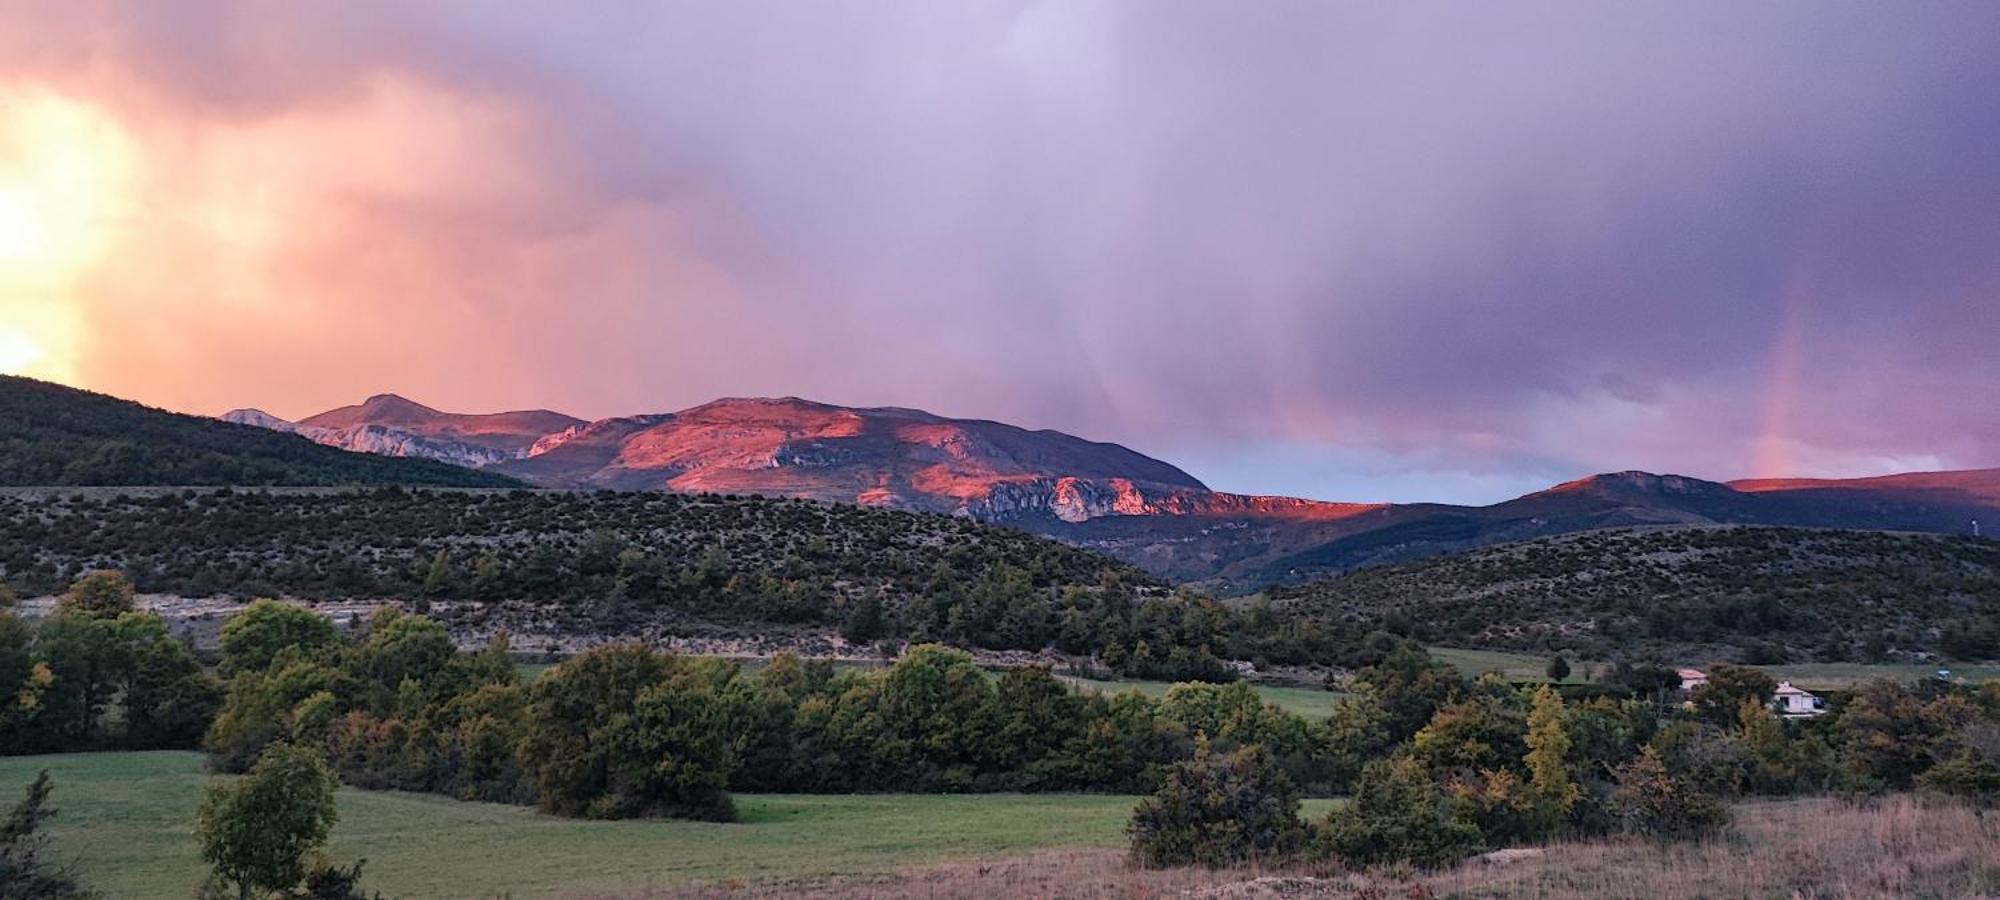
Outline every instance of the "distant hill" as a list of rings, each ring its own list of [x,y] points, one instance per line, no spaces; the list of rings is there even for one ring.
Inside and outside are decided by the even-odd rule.
[[[1101,519],[1080,523],[1030,525],[1039,531],[1122,558],[1176,580],[1196,582],[1223,593],[1242,593],[1275,583],[1295,583],[1377,565],[1551,535],[1625,526],[1738,524],[1968,533],[1974,520],[2000,523],[2000,468],[1848,480],[1720,483],[1673,475],[1627,472],[1591,476],[1493,505],[1399,504],[1351,507],[1350,515],[1310,519],[1198,514],[1175,520]]]
[[[1267,592],[1279,609],[1348,629],[1384,628],[1446,645],[1607,658],[1619,656],[1677,661],[1796,662],[1982,660],[2000,657],[2000,541],[1938,535],[1764,527],[1668,527],[1601,530],[1494,546],[1465,553],[1367,569],[1344,576]]]
[[[27,378],[0,375],[0,486],[260,485],[316,486],[378,484],[500,487],[522,484],[504,476],[435,463],[345,452],[287,434],[200,417],[172,413],[103,395]]]
[[[363,403],[327,411],[294,423],[257,409],[238,409],[225,414],[223,420],[299,434],[322,444],[356,452],[436,460],[475,468],[524,456],[536,442],[547,435],[584,424],[582,420],[544,409],[486,414],[445,413],[390,393],[367,398]]]

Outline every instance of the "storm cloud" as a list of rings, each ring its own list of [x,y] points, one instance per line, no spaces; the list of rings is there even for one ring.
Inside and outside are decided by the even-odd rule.
[[[66,103],[102,126],[134,161],[87,265],[0,296],[0,316],[67,321],[43,373],[189,412],[253,405],[296,416],[386,390],[467,412],[540,405],[589,416],[675,409],[724,395],[798,395],[847,404],[913,406],[1114,440],[1185,466],[1218,488],[1348,499],[1489,500],[1588,472],[1636,467],[1716,478],[2000,465],[2000,12],[1989,3],[1499,3],[877,2],[856,3],[28,4],[0,23],[0,104]]]

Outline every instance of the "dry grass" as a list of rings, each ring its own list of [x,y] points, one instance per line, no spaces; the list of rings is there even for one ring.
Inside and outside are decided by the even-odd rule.
[[[1984,813],[1960,804],[1905,795],[1861,803],[1822,799],[1740,804],[1729,834],[1700,844],[1664,845],[1627,839],[1559,844],[1540,851],[1510,851],[1435,874],[1357,873],[1292,870],[1144,870],[1130,867],[1119,852],[1100,850],[1050,852],[1008,860],[929,867],[881,877],[718,884],[679,890],[675,896],[970,897],[1197,897],[1238,898],[1312,896],[1370,898],[1807,898],[2000,897],[2000,813]]]

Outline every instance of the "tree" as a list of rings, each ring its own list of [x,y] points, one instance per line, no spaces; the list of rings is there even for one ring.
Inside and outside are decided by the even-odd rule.
[[[885,632],[882,606],[879,599],[871,593],[855,604],[847,617],[842,629],[842,636],[849,642],[855,644],[865,644],[881,637]]]
[[[1526,764],[1529,772],[1529,787],[1549,832],[1561,829],[1583,792],[1571,774],[1568,758],[1572,743],[1564,726],[1564,706],[1560,697],[1551,687],[1544,685],[1534,695],[1528,719]]]
[[[129,653],[121,703],[124,709],[126,743],[135,747],[196,747],[221,703],[222,688],[184,643],[168,634],[163,621],[154,614],[130,614],[119,619]]]
[[[442,671],[456,653],[456,647],[444,625],[422,616],[402,614],[386,607],[376,615],[360,653],[361,664],[366,675],[383,689],[399,690],[405,679],[421,683]]]
[[[1671,777],[1659,754],[1649,745],[1634,759],[1620,766],[1614,773],[1618,785],[1611,795],[1610,806],[1628,832],[1664,839],[1694,838],[1720,829],[1728,822],[1728,809],[1712,796],[1697,790]]]
[[[38,628],[35,643],[35,656],[55,677],[41,697],[42,714],[68,746],[64,749],[84,749],[80,745],[96,738],[100,717],[125,680],[130,657],[117,622],[87,614],[64,613],[48,617]]]
[[[1315,856],[1330,856],[1352,867],[1403,862],[1426,868],[1442,868],[1482,850],[1484,839],[1478,827],[1455,817],[1451,803],[1425,768],[1412,758],[1372,761],[1363,771],[1350,802],[1329,814],[1314,845]]]
[[[247,670],[266,669],[281,650],[294,646],[308,655],[337,642],[338,634],[331,620],[315,612],[262,597],[225,622],[221,631],[220,642],[223,654],[222,671],[226,674]]]
[[[1372,694],[1386,714],[1385,726],[1387,739],[1393,744],[1413,735],[1430,721],[1439,708],[1462,695],[1466,689],[1466,682],[1451,665],[1433,660],[1420,645],[1405,641],[1392,650],[1377,664],[1357,672],[1351,684],[1356,691]]]
[[[1713,724],[1726,728],[1736,723],[1739,710],[1744,700],[1751,699],[1766,706],[1770,703],[1776,684],[1769,675],[1755,668],[1723,664],[1713,668],[1706,683],[1697,687],[1689,698],[1698,714]]]
[[[519,758],[545,810],[562,815],[610,818],[655,815],[724,820],[734,815],[724,788],[734,761],[733,734],[726,724],[730,712],[717,697],[713,680],[685,671],[677,659],[636,644],[595,649],[571,659],[542,675],[531,688]]]
[[[0,897],[51,900],[92,897],[93,893],[82,887],[69,869],[56,867],[44,857],[48,837],[40,831],[43,823],[57,814],[55,810],[46,806],[52,786],[47,771],[43,769],[29,787],[24,798],[0,825]]]
[[[233,783],[212,782],[198,813],[196,836],[203,858],[223,882],[235,886],[240,898],[292,891],[326,863],[316,858],[337,818],[335,775],[317,752],[289,743],[269,745],[247,775]]]
[[[1299,802],[1292,784],[1263,746],[1251,746],[1223,756],[1213,755],[1205,739],[1198,739],[1193,760],[1175,766],[1155,793],[1141,801],[1127,827],[1133,855],[1144,866],[1200,864],[1212,867],[1283,856],[1298,848],[1306,833],[1298,814]]]
[[[1768,706],[1749,696],[1741,702],[1738,713],[1738,739],[1757,762],[1749,780],[1752,789],[1761,793],[1775,794],[1786,793],[1791,789],[1797,776],[1797,765],[1781,721]]]
[[[0,610],[0,754],[25,751],[27,723],[39,705],[39,693],[29,694],[30,679],[35,673],[36,661],[31,649],[34,631],[27,623],[9,611]]]
[[[1551,658],[1546,669],[1546,674],[1552,681],[1560,682],[1568,678],[1571,673],[1571,665],[1562,654],[1558,654]]]
[[[440,548],[434,555],[428,564],[422,567],[423,572],[419,591],[426,597],[438,597],[448,592],[454,579],[454,571],[448,551]]]
[[[56,613],[96,619],[112,619],[133,610],[134,588],[122,573],[114,570],[96,570],[86,573],[57,601]]]
[[[1409,742],[1409,755],[1437,775],[1468,774],[1479,771],[1517,767],[1526,753],[1524,741],[1526,727],[1520,712],[1496,697],[1477,696],[1449,704],[1439,709],[1428,723]]]

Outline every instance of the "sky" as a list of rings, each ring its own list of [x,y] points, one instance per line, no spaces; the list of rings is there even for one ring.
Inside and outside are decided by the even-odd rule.
[[[1591,472],[1636,469],[1718,478],[2000,467],[2000,5],[1974,2],[1554,3],[1093,2],[581,2],[109,3],[27,0],[0,17],[0,368],[204,415],[250,405],[293,418],[391,391],[454,412],[546,407],[588,417],[675,410],[722,396],[796,395],[840,404],[908,406],[1115,441],[1180,465],[1218,489],[1344,500],[1491,502]]]

